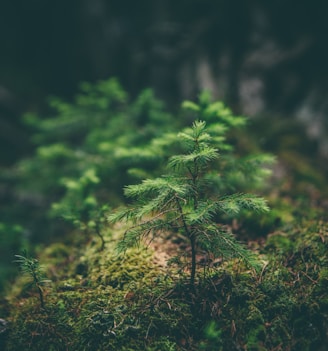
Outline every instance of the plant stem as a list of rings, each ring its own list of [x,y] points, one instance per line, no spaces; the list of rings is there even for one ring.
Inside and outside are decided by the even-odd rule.
[[[43,294],[42,288],[39,285],[39,284],[36,285],[38,290],[40,300],[40,304],[42,309],[45,309]]]
[[[32,276],[33,274],[34,283],[37,288],[39,294],[40,304],[42,309],[44,309],[45,308],[44,303],[43,292],[41,287],[39,283],[39,279],[35,270],[33,268]]]
[[[101,241],[101,244],[100,251],[103,251],[105,247],[105,241],[103,235],[101,233],[98,222],[96,225],[96,234],[100,237]]]
[[[196,249],[195,236],[190,231],[185,220],[183,210],[179,201],[177,197],[176,199],[178,210],[181,216],[181,218],[185,232],[190,241],[191,247],[191,267],[190,280],[190,284],[191,288],[194,288],[196,271]]]
[[[191,257],[192,255],[191,267],[190,284],[193,289],[194,287],[196,271],[196,247],[195,238],[193,234],[191,234],[189,238],[190,239],[191,249]]]

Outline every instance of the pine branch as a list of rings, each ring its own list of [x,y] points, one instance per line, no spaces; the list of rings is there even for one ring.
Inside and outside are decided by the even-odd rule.
[[[250,194],[234,194],[221,198],[219,201],[215,202],[215,206],[220,210],[226,213],[231,214],[237,214],[243,209],[247,209],[252,210],[258,212],[268,212],[269,208],[266,200],[260,197]]]
[[[248,250],[245,246],[236,240],[232,233],[226,230],[219,226],[215,226],[212,224],[208,224],[210,225],[205,226],[201,231],[197,233],[199,244],[205,251],[213,253],[217,257],[221,256],[226,259],[239,258],[245,262],[251,267],[258,270],[260,266],[260,262],[259,261],[252,251]]]

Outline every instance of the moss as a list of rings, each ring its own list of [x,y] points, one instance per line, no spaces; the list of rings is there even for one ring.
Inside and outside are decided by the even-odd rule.
[[[64,311],[60,311],[57,306],[48,305],[47,311],[36,308],[36,305],[33,299],[28,299],[24,300],[21,300],[12,314],[10,320],[10,331],[6,351],[17,350],[66,350],[70,343],[71,338],[73,335],[72,323],[69,317]]]
[[[19,279],[8,295],[10,331],[7,337],[7,350],[25,349],[24,345],[31,350],[99,350],[108,349],[127,350],[146,349],[171,350],[176,343],[165,336],[167,332],[176,331],[181,305],[172,308],[173,302],[169,303],[159,296],[171,286],[170,280],[164,279],[165,275],[153,262],[152,251],[144,248],[130,250],[123,256],[118,256],[114,249],[116,241],[112,240],[101,255],[93,242],[84,248],[83,255],[74,254],[65,246],[56,244],[45,249],[40,256],[53,283],[45,292],[45,311],[37,307],[37,297],[32,290],[27,295],[24,291],[23,282]],[[142,338],[136,338],[140,333]]]
[[[277,254],[285,254],[293,251],[295,243],[285,234],[279,232],[269,236],[266,242],[266,249]]]
[[[207,270],[191,291],[188,282],[154,264],[153,250],[143,248],[131,250],[124,256],[118,256],[114,251],[115,239],[108,237],[105,250],[101,254],[93,241],[79,251],[73,253],[62,246],[47,247],[40,256],[54,284],[45,290],[45,310],[40,309],[37,297],[33,291],[24,291],[22,282],[19,278],[2,303],[1,311],[5,311],[9,327],[4,350],[71,350],[75,351],[94,350],[175,350],[179,351],[192,350],[247,350],[262,351],[266,350],[317,351],[327,342],[328,320],[328,299],[327,292],[328,278],[327,261],[328,225],[322,221],[304,221],[298,225],[289,225],[272,234],[257,248],[265,264],[258,275],[235,260]]]

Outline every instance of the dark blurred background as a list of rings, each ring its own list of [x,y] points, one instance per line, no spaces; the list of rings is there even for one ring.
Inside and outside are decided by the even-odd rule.
[[[328,2],[323,0],[302,1],[282,0],[137,0],[58,0],[54,1],[34,0],[13,0],[0,2],[0,165],[9,165],[29,150],[28,135],[20,121],[22,113],[29,111],[40,113],[46,112],[46,98],[51,94],[70,100],[76,92],[80,81],[94,81],[114,76],[118,78],[126,90],[134,97],[143,87],[152,87],[158,96],[174,107],[184,98],[194,98],[202,88],[210,88],[216,97],[222,99],[236,111],[251,116],[261,116],[269,121],[278,117],[301,120],[305,124],[308,135],[320,140],[320,153],[328,153],[327,131],[328,59]]]

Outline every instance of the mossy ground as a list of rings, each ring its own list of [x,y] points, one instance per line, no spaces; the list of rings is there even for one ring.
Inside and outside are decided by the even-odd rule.
[[[190,289],[187,277],[174,275],[174,270],[157,264],[152,249],[139,248],[128,251],[124,256],[117,256],[114,249],[115,241],[111,233],[107,233],[105,250],[99,251],[99,243],[95,241],[74,250],[62,244],[55,244],[41,251],[39,258],[52,282],[45,290],[45,310],[40,307],[37,293],[31,289],[24,289],[22,278],[16,281],[1,304],[1,315],[8,322],[7,331],[1,335],[2,349],[9,351],[18,350],[150,350],[154,351],[177,350],[229,350],[275,351],[282,350],[313,351],[326,350],[328,343],[328,259],[327,255],[328,241],[328,224],[321,220],[305,220],[297,226],[290,224],[281,227],[262,241],[253,242],[253,248],[263,262],[262,271],[257,273],[244,266],[241,262],[232,261],[201,271],[195,289]]]

